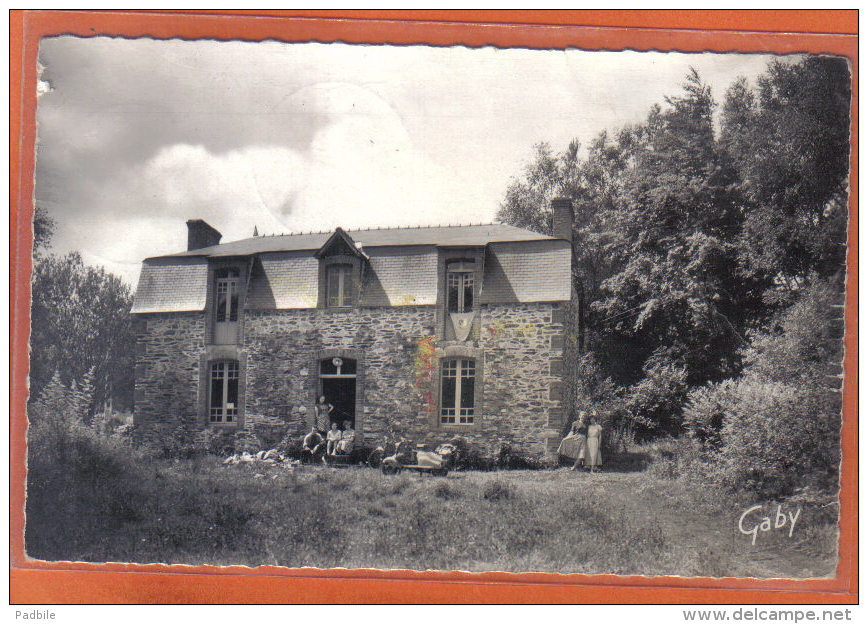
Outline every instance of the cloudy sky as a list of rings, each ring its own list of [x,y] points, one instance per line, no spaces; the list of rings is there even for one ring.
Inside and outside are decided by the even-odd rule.
[[[619,52],[550,51],[317,44],[164,41],[61,37],[41,41],[36,199],[57,220],[53,251],[79,250],[87,264],[102,265],[135,286],[141,259],[186,249],[186,218],[203,218],[223,233],[225,241],[251,236],[255,225],[261,234],[362,227],[492,222],[510,178],[519,175],[536,142],[547,140],[559,151],[574,137],[586,144],[600,131],[643,120],[650,106],[678,92],[689,67],[694,65],[720,102],[727,87],[739,75],[754,81],[770,58],[757,55],[701,55]]]

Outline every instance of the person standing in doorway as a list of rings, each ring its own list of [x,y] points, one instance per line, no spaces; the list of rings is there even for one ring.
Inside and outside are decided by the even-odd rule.
[[[331,414],[335,407],[327,401],[325,396],[321,395],[314,407],[315,413],[315,426],[321,435],[325,435],[331,428]]]

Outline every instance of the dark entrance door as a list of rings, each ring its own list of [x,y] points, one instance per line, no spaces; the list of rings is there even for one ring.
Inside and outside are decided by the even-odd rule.
[[[356,360],[335,357],[320,360],[320,393],[326,397],[327,402],[331,403],[335,408],[331,416],[332,420],[341,423],[347,421],[351,423],[351,427],[355,430],[356,382]],[[341,429],[346,428],[341,425]]]

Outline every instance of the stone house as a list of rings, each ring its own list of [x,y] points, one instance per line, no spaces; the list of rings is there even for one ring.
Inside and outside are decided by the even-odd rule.
[[[132,310],[138,324],[135,381],[135,425],[146,434],[161,435],[178,426],[236,431],[270,427],[301,436],[312,425],[316,398],[324,394],[335,408],[332,415],[354,427],[357,446],[372,447],[388,436],[401,435],[417,441],[438,442],[460,435],[487,453],[496,454],[503,443],[530,456],[543,457],[555,450],[569,412],[570,376],[564,363],[565,330],[572,307],[572,210],[569,200],[553,201],[553,237],[502,224],[381,229],[256,237],[220,244],[221,234],[202,220],[188,220],[188,250],[144,260]]]

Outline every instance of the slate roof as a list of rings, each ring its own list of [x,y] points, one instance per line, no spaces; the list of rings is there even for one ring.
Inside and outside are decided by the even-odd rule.
[[[352,240],[362,245],[368,263],[359,304],[368,307],[420,305],[434,305],[437,300],[438,247],[487,247],[480,303],[495,303],[570,300],[570,246],[567,241],[502,224],[484,225],[346,231]],[[313,252],[321,248],[335,232],[256,237],[145,260],[131,312],[139,313],[202,311],[206,303],[209,258],[255,256],[245,307],[254,310],[316,308],[318,295],[319,263]]]
[[[501,303],[547,301],[569,301],[571,294],[571,250],[567,244],[559,245],[555,243],[538,242],[534,244],[512,243],[500,243],[489,246],[486,256],[482,291],[480,297],[480,303]]]
[[[443,226],[354,230],[347,230],[346,234],[364,247],[419,246],[483,246],[490,243],[549,240],[556,240],[552,237],[504,224]],[[210,257],[243,256],[270,252],[289,251],[318,250],[335,232],[329,232],[254,237],[199,249],[171,254],[162,257],[179,257],[202,256]]]
[[[166,260],[156,259],[146,260],[143,264],[131,311],[133,313],[144,313],[198,311],[203,310],[206,304],[208,263],[206,258],[185,258]]]

